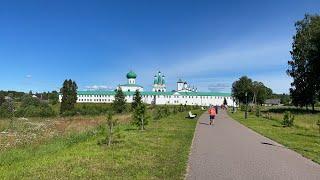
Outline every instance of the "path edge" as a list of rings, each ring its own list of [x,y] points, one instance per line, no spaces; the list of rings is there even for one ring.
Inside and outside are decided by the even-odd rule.
[[[196,136],[197,130],[199,126],[198,126],[200,118],[202,117],[200,116],[202,116],[207,112],[203,112],[197,119],[196,126],[193,137],[189,152],[188,158],[187,165],[184,177],[184,178],[182,179],[187,180],[188,176],[189,176],[190,168],[190,163],[192,152],[193,152],[194,142]]]

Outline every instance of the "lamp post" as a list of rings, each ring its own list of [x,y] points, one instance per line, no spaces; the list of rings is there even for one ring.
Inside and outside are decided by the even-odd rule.
[[[245,92],[246,104],[245,115],[245,119],[247,119],[248,115],[248,97],[247,99],[248,94],[249,93]]]
[[[232,113],[236,112],[235,111],[235,101],[234,103],[235,99],[236,98],[232,97],[233,99],[233,108]]]

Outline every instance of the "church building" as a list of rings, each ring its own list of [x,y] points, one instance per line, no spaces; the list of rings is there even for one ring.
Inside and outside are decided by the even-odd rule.
[[[197,88],[188,84],[187,82],[180,79],[177,82],[177,88],[171,91],[167,91],[166,87],[165,76],[159,71],[154,77],[152,91],[144,91],[143,86],[137,84],[137,73],[131,71],[126,74],[127,82],[126,84],[121,84],[117,86],[116,90],[112,91],[100,90],[90,91],[92,90],[78,91],[77,94],[77,103],[111,103],[114,101],[116,92],[117,89],[121,89],[126,96],[126,100],[129,104],[133,101],[133,97],[136,90],[141,91],[142,101],[147,104],[172,105],[197,105],[201,106],[218,105],[222,105],[225,98],[229,106],[233,106],[233,98],[231,97],[231,93],[209,92],[198,92]],[[62,96],[60,93],[59,98],[61,102]]]

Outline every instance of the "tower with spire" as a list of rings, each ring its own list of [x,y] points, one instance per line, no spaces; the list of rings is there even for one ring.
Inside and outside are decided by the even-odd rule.
[[[162,75],[160,71],[154,76],[153,88],[153,92],[166,92],[165,77],[166,76]]]

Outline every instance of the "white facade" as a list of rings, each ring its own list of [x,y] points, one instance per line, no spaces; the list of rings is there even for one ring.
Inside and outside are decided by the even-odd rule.
[[[126,75],[127,79],[127,84],[120,85],[116,88],[119,89],[120,89],[125,92],[135,92],[137,90],[141,92],[143,91],[143,87],[139,85],[136,84],[136,79],[137,75],[132,71],[131,71]]]
[[[131,103],[133,101],[133,97],[136,90],[141,91],[142,101],[147,104],[154,104],[165,105],[163,104],[172,105],[197,105],[201,106],[218,105],[218,106],[222,105],[225,98],[228,105],[233,107],[233,99],[230,93],[225,93],[203,92],[197,92],[196,88],[191,88],[184,82],[180,80],[177,83],[177,87],[176,91],[167,92],[163,91],[143,91],[143,87],[135,84],[136,80],[134,73],[128,73],[127,76],[128,80],[128,84],[118,86],[118,90],[120,87],[125,94],[127,103]],[[78,96],[77,103],[113,103],[116,91],[78,91]],[[63,96],[59,95],[60,102]],[[159,77],[162,77],[161,73]]]
[[[197,92],[197,88],[193,87],[195,86],[191,87],[186,81],[182,81],[180,78],[179,81],[177,83],[177,90],[175,91],[180,92]]]

